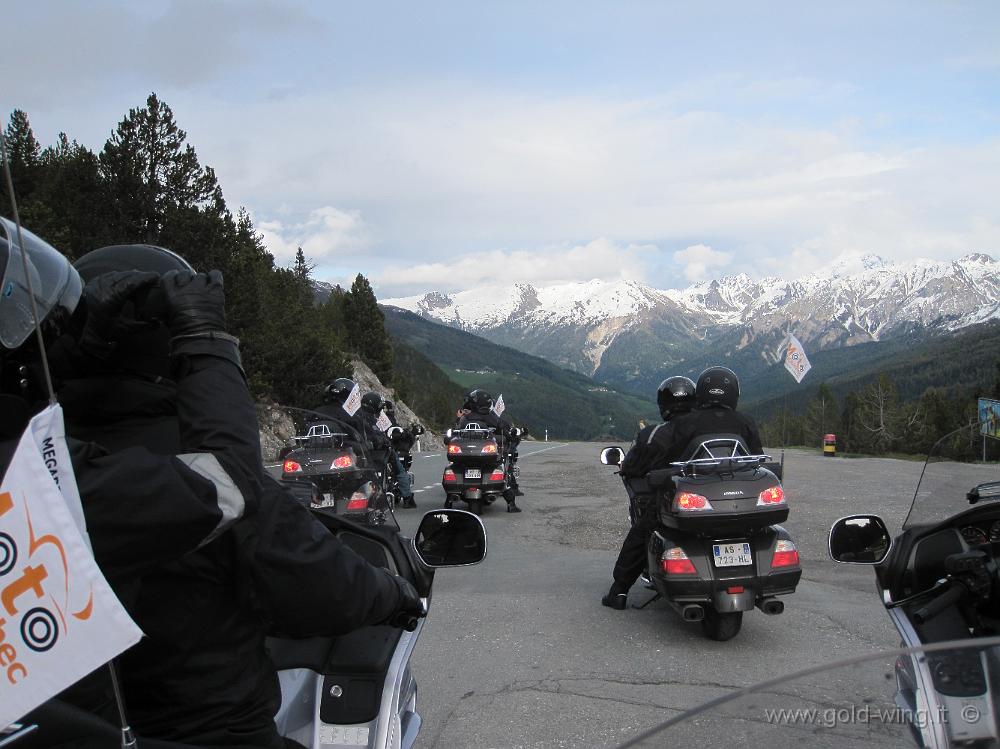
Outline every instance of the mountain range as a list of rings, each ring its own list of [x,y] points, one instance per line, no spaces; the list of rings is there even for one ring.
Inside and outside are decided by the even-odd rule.
[[[773,379],[776,363],[783,358],[786,332],[795,333],[809,354],[866,345],[863,358],[872,359],[873,344],[896,342],[892,349],[910,348],[930,339],[1000,319],[1000,265],[989,255],[975,252],[952,262],[921,260],[896,264],[870,254],[858,264],[833,266],[793,282],[777,278],[754,279],[741,273],[679,289],[659,290],[635,281],[598,281],[537,287],[525,283],[446,294],[434,291],[416,296],[380,300],[383,305],[405,309],[425,318],[540,357],[618,388],[648,395],[666,373],[695,374],[710,363],[740,364],[740,375],[747,374],[750,394],[762,399],[774,388],[762,381],[754,388],[753,378]],[[836,357],[819,357],[832,363]]]

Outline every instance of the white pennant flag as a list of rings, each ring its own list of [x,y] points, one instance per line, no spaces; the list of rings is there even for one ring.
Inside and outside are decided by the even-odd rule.
[[[361,397],[360,388],[356,383],[355,385],[342,407],[348,415],[352,416],[357,412],[361,405]]]
[[[381,411],[379,417],[376,422],[376,425],[379,430],[383,432],[387,431],[392,425],[391,421],[385,413],[384,411]]]
[[[502,394],[500,394],[493,405],[492,409],[498,416],[502,414],[505,410],[505,406]]]
[[[0,658],[3,697],[0,701],[0,727],[7,726],[136,643],[142,634],[121,605],[99,569],[77,522],[83,518],[64,438],[61,407],[55,404],[33,418],[19,443],[0,484]]]
[[[801,344],[795,336],[788,334],[788,345],[785,360],[785,367],[795,379],[797,383],[801,383],[802,380],[811,368],[811,365],[807,357]]]

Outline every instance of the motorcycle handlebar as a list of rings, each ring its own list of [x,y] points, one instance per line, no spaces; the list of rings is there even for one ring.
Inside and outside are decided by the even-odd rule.
[[[924,606],[913,612],[912,617],[916,624],[924,624],[951,606],[961,601],[965,594],[965,587],[960,583],[952,581],[944,591],[939,594]]]

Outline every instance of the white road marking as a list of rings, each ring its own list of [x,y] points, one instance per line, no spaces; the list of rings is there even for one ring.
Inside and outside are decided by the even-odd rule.
[[[282,463],[277,463],[275,464],[267,464],[266,463],[265,468],[274,468],[279,467],[283,465]]]
[[[532,453],[521,453],[518,458],[522,458],[541,453],[550,450],[555,449],[566,446],[567,443],[562,443],[531,452]]]
[[[426,458],[431,458],[438,457],[442,454],[431,454],[429,455],[424,455],[421,457]]]
[[[418,490],[413,490],[413,492],[414,494],[423,492],[426,489],[416,489]]]

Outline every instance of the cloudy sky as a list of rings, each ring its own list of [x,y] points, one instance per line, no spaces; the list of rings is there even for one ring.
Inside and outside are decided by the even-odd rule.
[[[667,289],[736,271],[796,278],[838,258],[872,252],[891,259],[955,258],[974,250],[1000,256],[1000,4],[992,0],[789,2],[394,2],[153,0],[144,2],[38,0],[6,6],[1,110],[25,109],[43,145],[61,130],[97,151],[123,115],[153,91],[170,105],[203,162],[215,168],[230,206],[246,206],[275,256],[284,264],[301,245],[323,279],[340,280],[364,271],[382,296],[476,287],[496,278],[540,283],[630,277]]]

